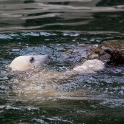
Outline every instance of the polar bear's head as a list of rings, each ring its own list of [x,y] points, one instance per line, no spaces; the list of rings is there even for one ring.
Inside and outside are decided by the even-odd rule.
[[[27,70],[28,69],[40,67],[45,65],[49,64],[50,60],[50,57],[47,55],[30,55],[28,56],[20,56],[14,59],[8,67],[12,69],[12,70],[23,71]]]

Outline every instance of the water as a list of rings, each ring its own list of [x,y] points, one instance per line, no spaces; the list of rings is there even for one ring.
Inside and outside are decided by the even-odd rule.
[[[69,69],[73,66],[78,63],[75,59],[69,63],[65,62],[64,56],[61,57],[62,54],[73,49],[79,44],[85,43],[90,45],[102,43],[104,40],[119,39],[124,39],[124,4],[123,0],[110,1],[98,0],[47,0],[20,0],[16,1],[12,0],[1,0],[0,3],[0,76],[0,123],[3,124],[54,124],[64,124],[62,123],[73,124],[120,124],[124,123],[124,67],[119,67],[110,69],[106,69],[103,71],[95,74],[91,74],[72,76],[68,78],[62,79],[58,73]],[[53,62],[47,70],[49,71],[54,70],[54,72],[58,72],[55,76],[56,78],[51,79],[50,75],[42,75],[42,72],[35,73],[29,72],[26,73],[14,72],[7,70],[6,66],[16,57],[20,55],[26,55],[28,54],[48,54],[53,58]]]

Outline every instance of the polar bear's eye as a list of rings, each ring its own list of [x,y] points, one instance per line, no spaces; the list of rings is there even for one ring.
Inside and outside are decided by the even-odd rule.
[[[32,63],[35,61],[34,57],[31,57],[30,60],[31,64]]]

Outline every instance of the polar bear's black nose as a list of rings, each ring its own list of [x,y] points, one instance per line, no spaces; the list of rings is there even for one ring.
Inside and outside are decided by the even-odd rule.
[[[46,59],[45,63],[48,64],[51,62],[51,57],[48,55],[46,55]]]
[[[52,59],[51,58],[48,54],[47,57],[48,59]]]

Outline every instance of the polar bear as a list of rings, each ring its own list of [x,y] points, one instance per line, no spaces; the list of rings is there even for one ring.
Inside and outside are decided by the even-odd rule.
[[[14,59],[8,67],[10,67],[12,70],[17,71],[25,71],[29,69],[36,68],[40,66],[42,66],[48,64],[49,64],[50,60],[50,57],[47,55],[31,55],[29,56],[20,56]],[[83,73],[92,73],[96,71],[102,70],[104,67],[104,63],[101,61],[97,59],[92,59],[94,60],[88,60],[86,61],[82,64],[74,67],[70,72]]]
[[[45,65],[49,63],[50,61],[50,59],[48,55],[41,55],[33,56],[35,55],[31,55],[29,56],[20,56],[14,59],[9,66],[12,70],[17,71],[24,71],[24,73],[18,73],[16,74],[20,76],[15,76],[12,85],[13,92],[17,94],[16,95],[23,99],[33,99],[35,100],[41,98],[41,99],[45,97],[46,98],[50,96],[58,98],[66,97],[71,96],[75,96],[75,93],[78,92],[75,88],[74,90],[77,92],[68,92],[67,90],[73,83],[68,85],[64,84],[66,80],[71,79],[76,76],[81,74],[87,74],[102,70],[104,67],[104,63],[101,61],[96,59],[92,60],[86,60],[83,64],[75,66],[73,69],[67,70],[65,72],[61,72],[52,70],[45,70],[45,69],[41,71],[42,70],[32,69],[33,68],[39,68],[39,66]],[[82,95],[84,92],[84,90],[81,90],[83,91],[78,93]],[[27,70],[30,69],[32,70]]]
[[[14,71],[25,71],[29,69],[36,68],[46,65],[50,63],[50,59],[49,55],[29,55],[25,56],[20,56],[14,59],[10,64],[10,65],[7,66],[10,68]]]

